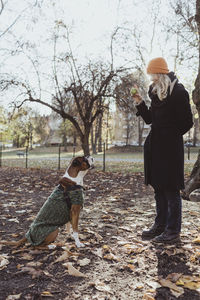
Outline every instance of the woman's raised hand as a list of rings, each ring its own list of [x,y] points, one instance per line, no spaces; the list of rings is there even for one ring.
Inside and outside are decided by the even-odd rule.
[[[139,87],[135,86],[131,88],[130,93],[131,95],[135,101],[137,103],[141,102],[142,99],[139,93],[138,88]]]

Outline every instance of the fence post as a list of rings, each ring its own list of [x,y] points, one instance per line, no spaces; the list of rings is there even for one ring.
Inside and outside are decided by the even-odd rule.
[[[2,167],[2,149],[3,147],[1,142],[0,147],[0,167]]]
[[[190,145],[188,145],[187,149],[188,147],[188,160],[190,160]]]
[[[76,147],[76,145],[73,145],[73,157],[75,157]]]
[[[3,146],[3,142],[2,131],[0,134],[0,167],[2,167],[2,158]]]
[[[103,148],[103,170],[105,173],[105,166],[106,168],[105,163],[105,143],[104,141]]]
[[[25,154],[26,160],[26,168],[28,168],[28,146],[26,146],[26,150]]]
[[[58,158],[58,170],[60,170],[60,161],[61,149],[61,145],[59,145]]]

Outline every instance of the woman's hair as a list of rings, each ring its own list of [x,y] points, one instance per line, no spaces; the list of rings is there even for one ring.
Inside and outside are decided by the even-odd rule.
[[[168,89],[171,83],[171,81],[168,75],[164,74],[151,74],[152,80],[155,76],[157,80],[156,83],[153,83],[153,87],[152,92],[156,94],[161,101],[167,97]]]

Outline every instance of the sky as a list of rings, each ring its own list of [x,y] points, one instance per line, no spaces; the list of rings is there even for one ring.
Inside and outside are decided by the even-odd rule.
[[[50,101],[52,85],[50,83],[49,76],[52,72],[52,65],[51,58],[53,54],[53,44],[52,37],[55,30],[55,21],[61,21],[70,28],[70,40],[73,51],[78,59],[79,63],[84,63],[87,59],[110,61],[110,55],[109,48],[111,35],[117,27],[124,28],[118,31],[120,32],[114,45],[115,57],[114,61],[116,65],[122,65],[129,61],[134,61],[138,59],[138,54],[136,50],[136,42],[133,36],[133,30],[135,29],[140,39],[142,46],[142,54],[147,64],[150,59],[160,56],[164,56],[168,62],[170,71],[174,69],[175,41],[173,36],[166,40],[166,35],[163,34],[163,27],[159,20],[165,21],[171,13],[168,0],[157,0],[156,5],[152,5],[153,1],[147,0],[63,0],[50,1],[43,0],[41,6],[31,7],[33,0],[8,0],[4,11],[0,18],[0,26],[1,30],[6,29],[21,13],[22,15],[10,31],[2,37],[0,39],[1,62],[0,71],[5,74],[11,74],[23,80],[27,80],[35,90],[38,97],[38,78],[31,62],[38,56],[37,68],[43,75],[41,79],[42,88],[46,91],[42,94],[43,99]],[[10,56],[5,49],[12,51],[17,49],[19,42],[32,44],[34,49],[30,51],[23,45],[23,52],[17,55]],[[0,103],[6,104],[12,101],[17,95],[14,90],[6,94],[0,94]],[[183,83],[188,75],[188,69],[183,65],[180,69],[179,76]],[[57,47],[58,51],[64,53],[68,50],[64,42],[59,41]],[[41,113],[50,113],[50,110],[42,106],[36,106]],[[151,47],[152,34],[154,27],[154,22],[155,14],[157,17],[153,42]],[[126,31],[129,37],[125,40],[120,35]]]

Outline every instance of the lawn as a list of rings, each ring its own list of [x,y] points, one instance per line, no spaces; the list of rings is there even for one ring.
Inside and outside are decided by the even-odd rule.
[[[105,164],[106,171],[113,172],[143,172],[143,150],[135,147],[127,150],[129,152],[124,151],[124,148],[120,149],[119,147],[107,150],[105,155],[106,159]],[[38,147],[28,152],[28,168],[43,168],[58,169],[59,165],[59,147]],[[13,149],[11,150],[4,150],[2,156],[2,165],[12,167],[26,167],[26,157],[17,157],[17,149]],[[196,160],[198,152],[198,147],[194,148],[190,148],[190,158],[188,161],[188,149],[185,149],[185,172],[190,173]],[[68,152],[64,152],[62,147],[61,149],[60,160],[60,168],[65,169],[69,161],[73,156],[73,148],[68,146]],[[99,170],[103,169],[103,152],[93,155],[95,162],[95,167]],[[83,155],[82,150],[78,149],[74,155]],[[20,151],[25,151],[24,149],[20,149]]]

